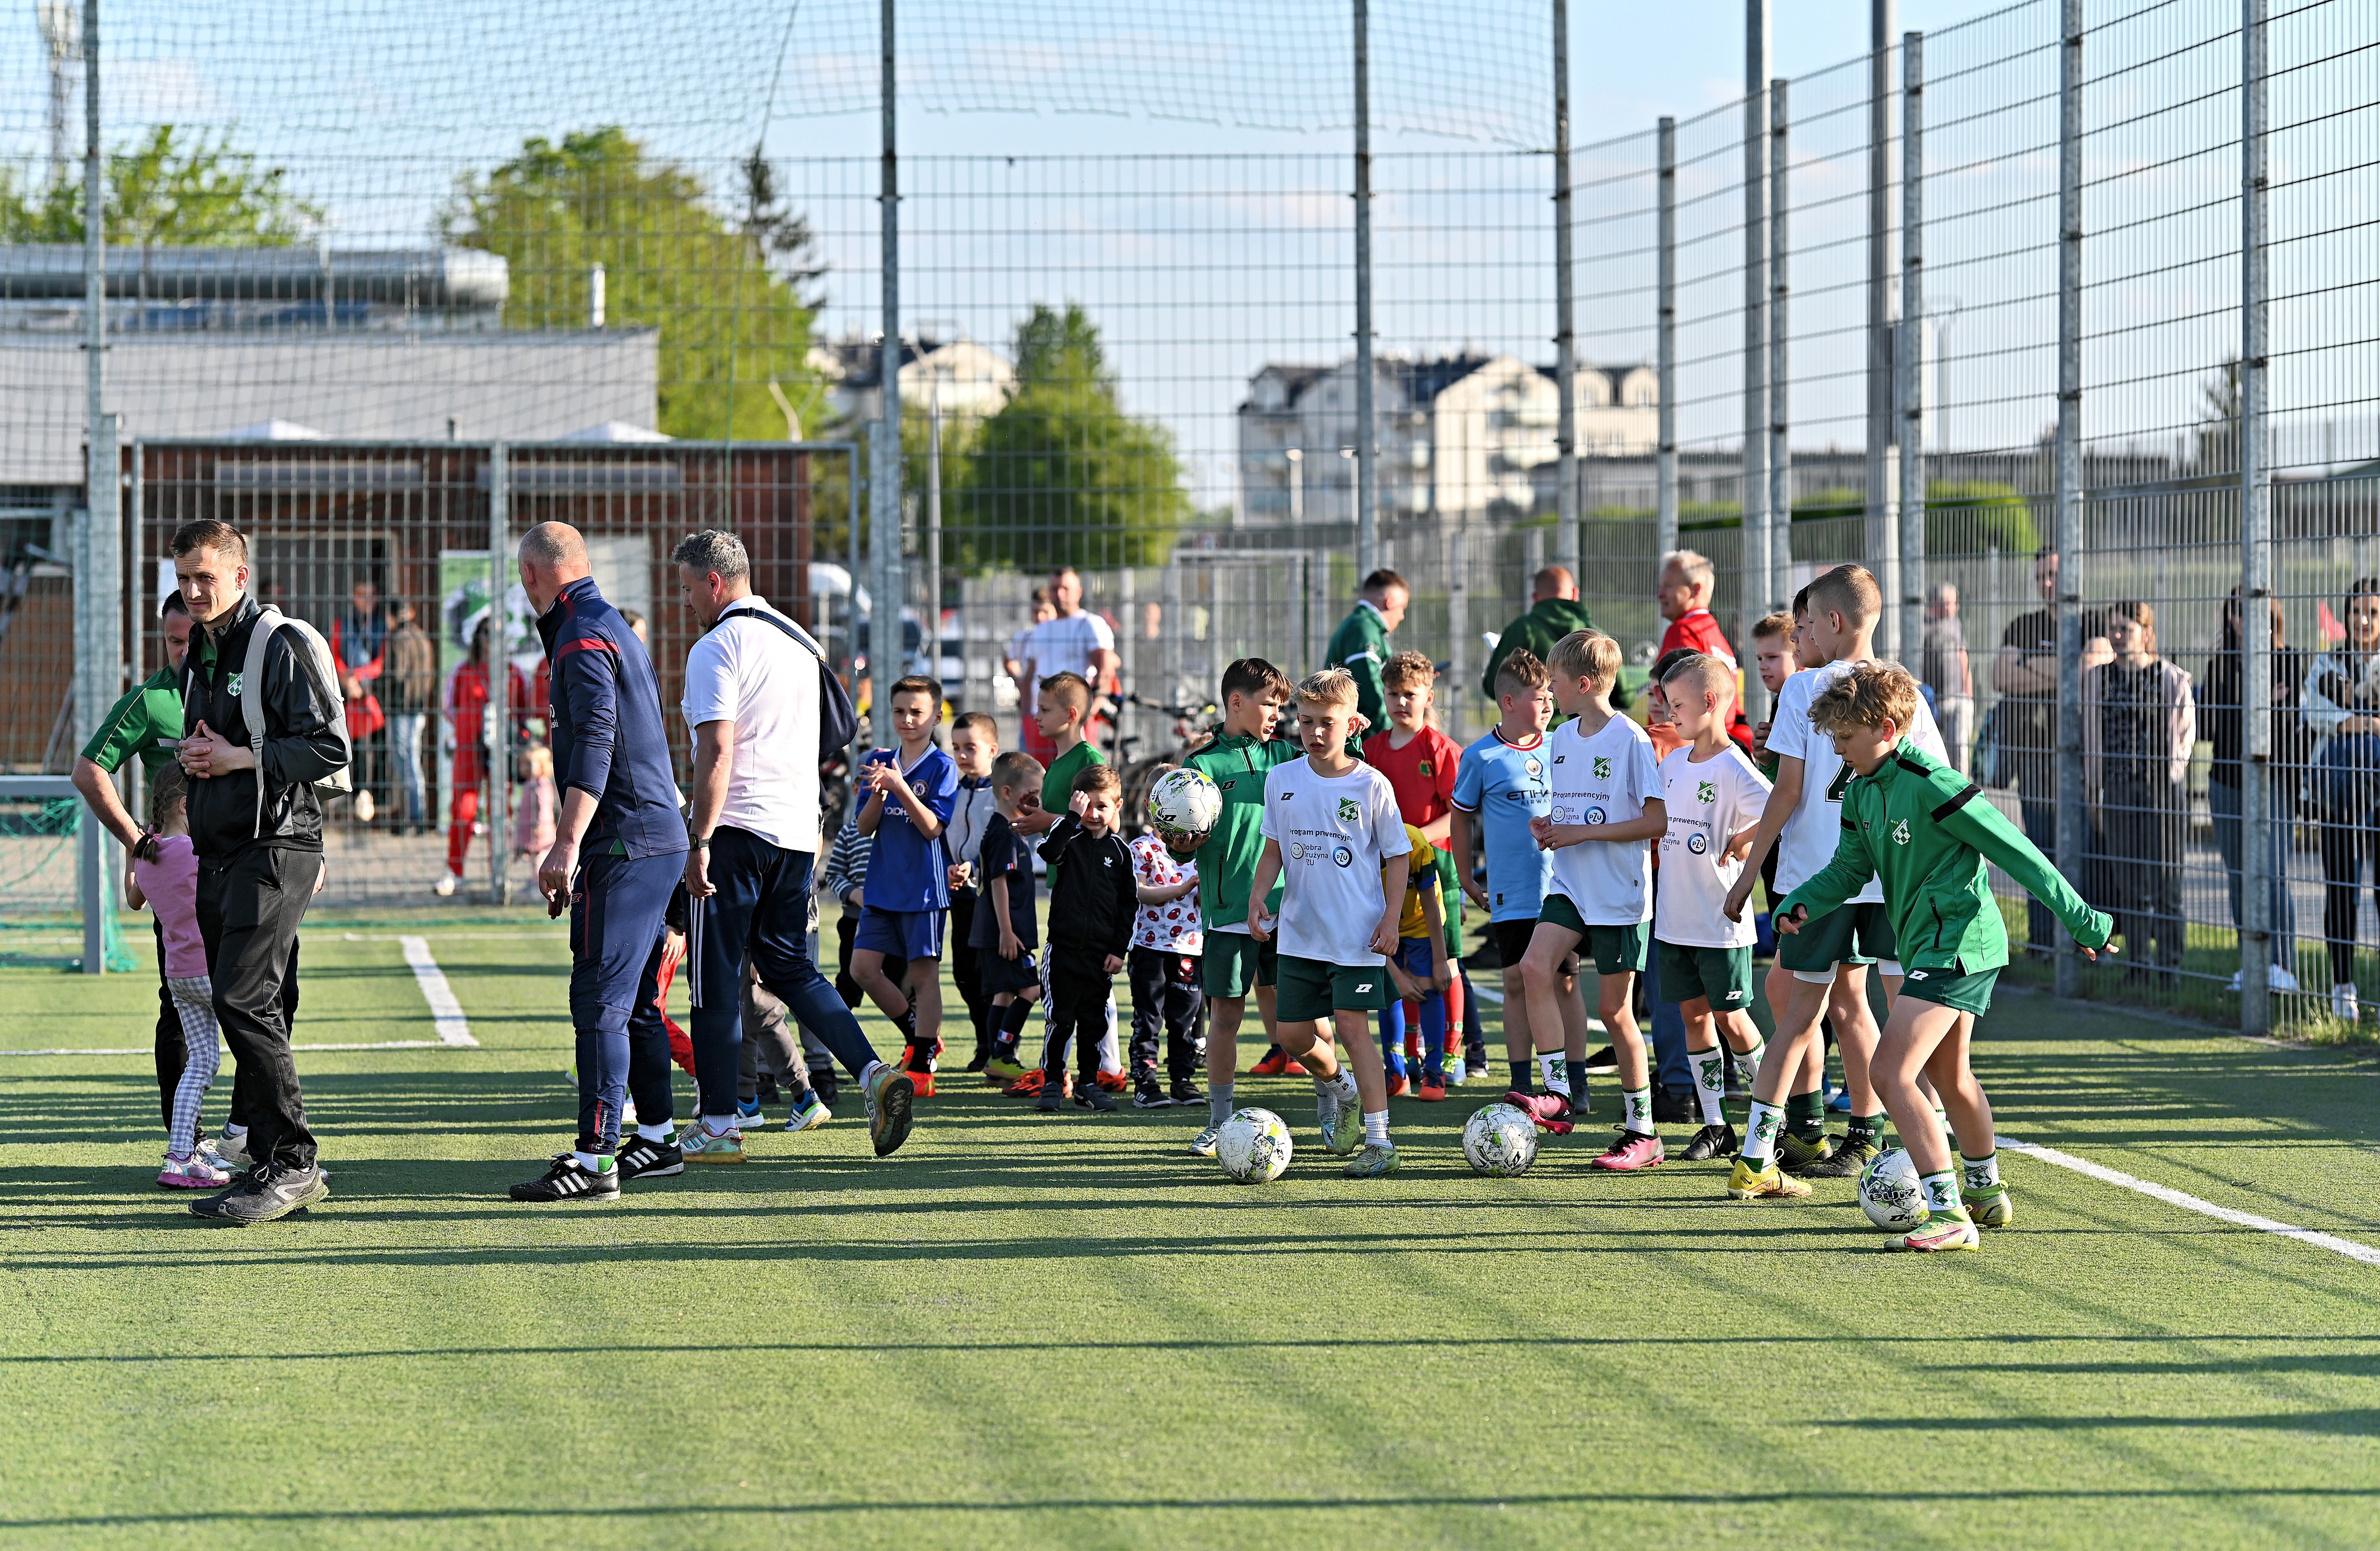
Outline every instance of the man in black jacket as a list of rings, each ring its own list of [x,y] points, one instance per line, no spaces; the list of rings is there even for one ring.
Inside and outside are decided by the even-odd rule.
[[[348,758],[340,694],[297,630],[274,629],[267,638],[261,685],[244,684],[251,636],[263,611],[250,593],[247,542],[237,528],[203,519],[182,526],[171,542],[182,596],[198,625],[185,664],[180,764],[191,780],[187,816],[199,864],[198,916],[208,956],[216,1017],[237,1063],[235,1104],[249,1118],[251,1171],[228,1191],[193,1203],[194,1215],[237,1225],[270,1221],[298,1210],[329,1194],[307,1121],[284,1008],[285,983],[293,972],[298,925],[323,876],[322,812],[314,783],[340,770]],[[250,745],[252,731],[261,732],[261,752]]]
[[[1079,1107],[1111,1112],[1117,1105],[1096,1082],[1113,977],[1124,965],[1137,904],[1131,854],[1117,830],[1122,805],[1122,782],[1112,767],[1099,763],[1083,769],[1075,780],[1070,813],[1061,818],[1039,848],[1051,878],[1045,976],[1050,1012],[1043,1085],[1037,1109],[1054,1113],[1062,1103],[1066,1050],[1079,1036],[1080,1059],[1074,1100]]]

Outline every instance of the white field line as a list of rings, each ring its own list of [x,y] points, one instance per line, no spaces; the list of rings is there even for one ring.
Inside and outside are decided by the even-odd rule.
[[[430,1009],[438,1039],[296,1044],[291,1048],[302,1051],[337,1051],[479,1047],[458,1001],[423,936],[407,936],[396,939]],[[152,1054],[149,1048],[55,1048],[0,1051],[0,1056],[25,1057],[102,1056],[133,1056]]]
[[[2000,1136],[1999,1146],[2187,1210],[2250,1229],[2301,1242],[2369,1265],[2380,1266],[2380,1250],[2328,1233],[2296,1227],[2256,1215],[2224,1207],[2176,1190],[2051,1148]]]

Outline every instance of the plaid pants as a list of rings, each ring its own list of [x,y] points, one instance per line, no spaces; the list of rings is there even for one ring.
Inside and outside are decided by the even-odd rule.
[[[203,976],[167,979],[166,984],[181,1023],[186,1058],[174,1094],[169,1130],[168,1152],[176,1157],[186,1157],[193,1151],[201,1102],[219,1069],[219,1035],[210,978]]]

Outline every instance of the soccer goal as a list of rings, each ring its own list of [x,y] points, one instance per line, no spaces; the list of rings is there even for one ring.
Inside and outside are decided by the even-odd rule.
[[[68,778],[62,776],[0,776],[0,963],[62,966],[91,973],[130,971],[136,965],[116,914],[117,887],[110,874],[112,854],[103,830],[92,818]]]

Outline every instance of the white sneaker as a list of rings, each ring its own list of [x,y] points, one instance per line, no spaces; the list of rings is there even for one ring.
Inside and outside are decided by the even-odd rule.
[[[2278,964],[2269,965],[2268,981],[2269,988],[2275,992],[2295,993],[2301,990],[2300,982],[2294,974]]]
[[[1459,1056],[1449,1056],[1444,1062],[1444,1078],[1448,1086],[1462,1086],[1468,1078],[1464,1060]]]
[[[2340,1022],[2352,1024],[2360,1021],[2360,1004],[2357,986],[2353,982],[2335,984],[2330,991],[2330,1011],[2333,1017]]]
[[[238,1136],[221,1135],[200,1144],[197,1156],[208,1164],[229,1174],[244,1174],[254,1165],[245,1145],[248,1133],[244,1133]]]
[[[212,1164],[200,1152],[183,1156],[166,1155],[156,1181],[163,1188],[191,1190],[218,1189],[231,1182],[232,1173]]]
[[[438,897],[444,898],[453,896],[455,891],[457,881],[456,876],[450,872],[441,875],[433,886],[433,891]]]

